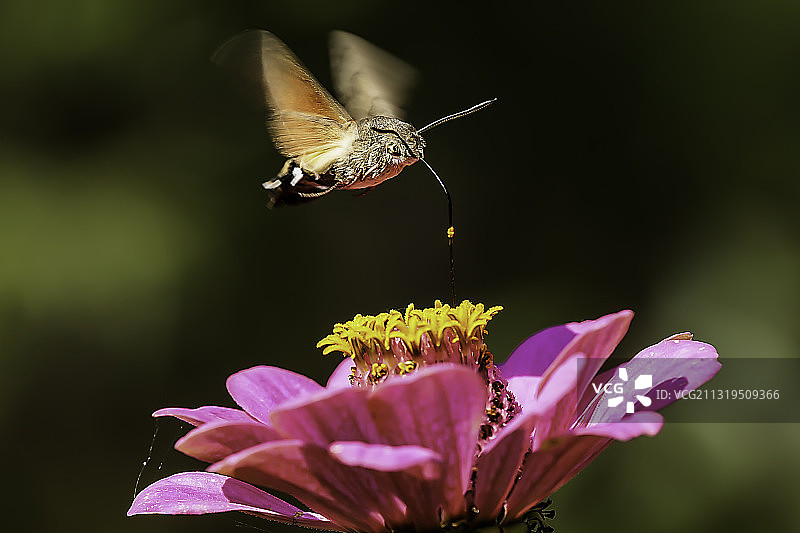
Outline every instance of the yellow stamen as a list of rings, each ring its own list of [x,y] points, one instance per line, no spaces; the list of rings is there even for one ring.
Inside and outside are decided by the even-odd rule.
[[[443,362],[452,362],[486,370],[492,365],[491,356],[486,350],[483,340],[487,324],[502,308],[497,306],[486,309],[483,304],[473,304],[466,300],[454,308],[437,300],[433,308],[417,309],[412,304],[407,307],[404,314],[394,310],[374,316],[357,314],[352,320],[334,325],[332,333],[318,342],[317,347],[322,349],[324,354],[339,352],[355,361],[352,381],[373,386],[392,374],[404,375],[412,372],[421,365]]]
[[[450,342],[458,342],[465,344],[482,338],[486,326],[493,316],[503,309],[499,305],[488,309],[482,304],[473,304],[466,300],[454,308],[437,300],[433,308],[417,309],[410,303],[404,315],[395,310],[373,316],[357,314],[352,320],[334,325],[332,333],[318,342],[316,346],[323,349],[324,355],[337,351],[354,359],[361,357],[366,352],[377,349],[382,352],[390,350],[392,339],[401,339],[411,353],[418,353],[424,336],[438,348],[442,345],[446,332],[450,331]]]

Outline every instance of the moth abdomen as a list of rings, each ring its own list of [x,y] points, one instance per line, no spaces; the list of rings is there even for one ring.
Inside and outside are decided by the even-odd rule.
[[[263,187],[267,190],[270,196],[269,207],[277,207],[283,205],[296,205],[308,202],[326,194],[334,189],[338,183],[332,171],[321,174],[314,173],[304,170],[294,159],[289,159],[275,178],[263,183]]]

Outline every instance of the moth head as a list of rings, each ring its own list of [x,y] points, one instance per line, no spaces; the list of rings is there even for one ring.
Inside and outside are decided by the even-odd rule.
[[[391,158],[396,163],[408,165],[424,158],[425,142],[423,138],[412,125],[392,117],[374,116],[368,118],[370,128],[377,137],[376,141],[386,153],[387,157]]]

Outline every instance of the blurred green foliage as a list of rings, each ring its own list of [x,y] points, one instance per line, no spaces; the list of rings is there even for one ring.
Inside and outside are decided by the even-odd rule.
[[[0,412],[5,483],[3,502],[10,531],[235,531],[235,517],[124,517],[154,428],[148,414],[162,405],[229,404],[223,382],[229,373],[254,364],[279,364],[323,380],[338,361],[321,358],[314,345],[337,320],[447,297],[446,210],[440,190],[423,168],[414,167],[361,199],[342,192],[305,207],[268,212],[260,184],[282,165],[264,130],[262,117],[242,102],[226,75],[208,63],[209,54],[228,37],[247,27],[267,28],[283,38],[324,84],[329,85],[325,35],[336,28],[354,32],[416,65],[423,76],[409,119],[418,125],[496,95],[494,108],[429,133],[427,157],[447,182],[455,201],[458,296],[506,307],[493,323],[490,345],[500,359],[528,334],[546,326],[632,307],[638,316],[619,353],[629,354],[674,332],[690,329],[726,357],[800,357],[800,226],[797,222],[800,181],[800,4],[790,1],[742,2],[498,3],[476,7],[435,3],[295,2],[11,1],[0,3]],[[787,531],[799,528],[800,429],[795,425],[668,425],[658,437],[613,446],[555,497],[558,531]],[[199,464],[163,450],[182,430],[166,423],[142,482]],[[266,532],[286,529],[255,521]]]

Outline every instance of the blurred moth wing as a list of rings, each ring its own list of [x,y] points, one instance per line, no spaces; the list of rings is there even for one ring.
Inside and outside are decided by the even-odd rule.
[[[357,135],[356,123],[348,112],[332,97],[300,62],[287,46],[271,33],[263,30],[248,30],[235,36],[221,46],[212,57],[212,61],[239,74],[253,86],[264,107],[268,110],[267,125],[277,149],[284,157],[294,160],[302,169],[311,173],[322,174],[330,170],[333,163],[352,151]]]
[[[330,36],[330,58],[333,83],[337,95],[355,120],[377,115],[404,119],[404,108],[408,101],[411,91],[418,78],[417,70],[398,58],[355,35],[341,31],[333,31]]]

